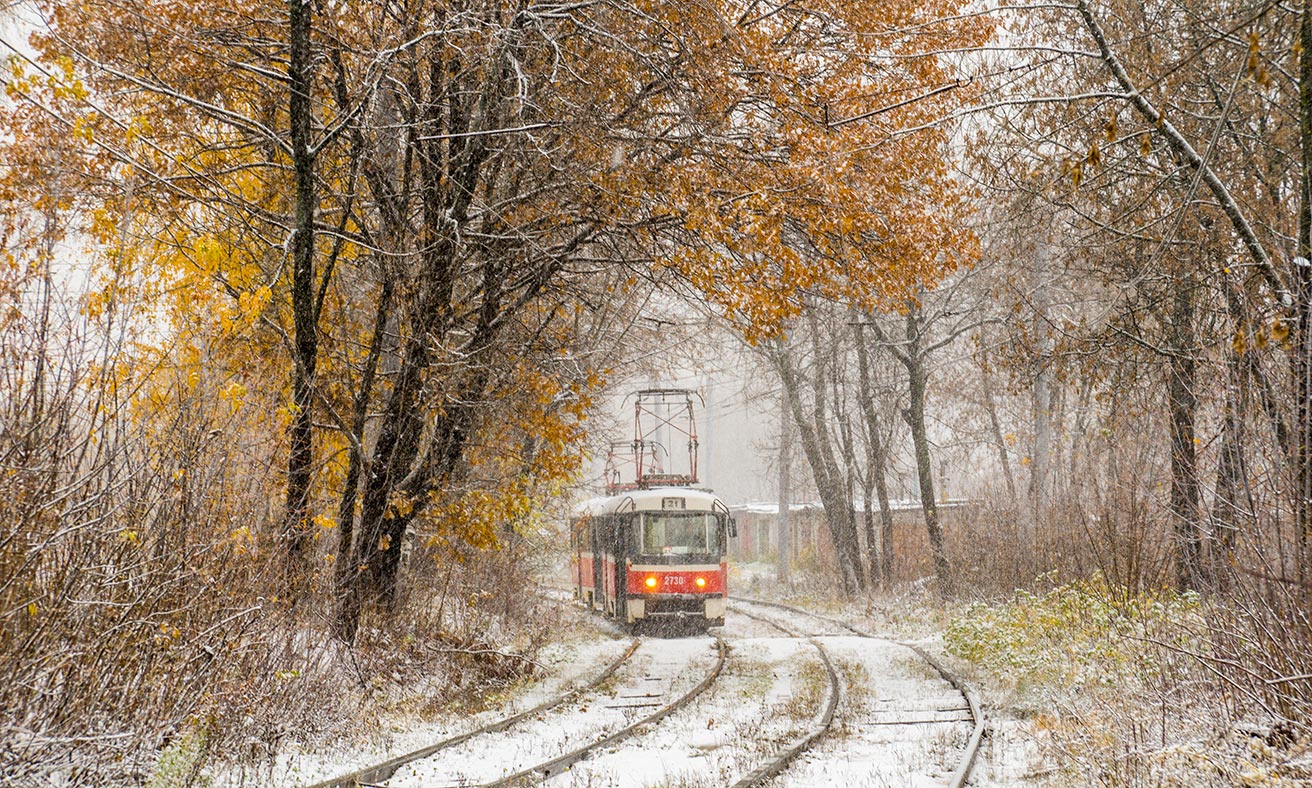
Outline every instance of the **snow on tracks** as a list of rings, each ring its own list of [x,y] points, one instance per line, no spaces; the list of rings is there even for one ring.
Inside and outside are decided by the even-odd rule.
[[[414,760],[398,768],[386,784],[391,788],[450,786],[503,786],[529,784],[555,776],[595,751],[615,745],[691,702],[716,680],[724,666],[728,651],[722,639],[703,639],[679,641],[642,640],[637,655],[611,678],[568,707],[527,721],[510,732],[492,732],[443,750],[440,756]],[[687,688],[701,674],[701,681]],[[707,669],[708,656],[714,661]]]
[[[902,785],[963,787],[969,778],[984,729],[984,717],[966,685],[920,646],[872,636],[846,623],[786,605],[734,597],[742,614],[774,621],[780,616],[794,627],[799,620],[826,625],[824,632],[812,632],[811,638],[822,638],[848,677],[855,698],[849,698],[832,735],[774,782],[782,786],[863,786]],[[760,616],[741,610],[743,603],[770,610],[774,615]]]
[[[400,788],[536,784],[545,780],[562,788],[664,785],[676,788],[771,786],[963,786],[983,727],[982,715],[963,687],[919,647],[865,635],[847,624],[796,609],[734,599],[734,612],[720,637],[644,638],[632,653],[583,687],[525,712],[367,770],[313,787],[357,784]],[[587,661],[578,660],[573,668],[586,670]]]
[[[391,778],[399,768],[418,760],[429,758],[442,751],[459,746],[480,735],[503,731],[522,721],[541,715],[606,683],[634,655],[641,642],[635,638],[622,654],[588,682],[546,700],[527,710],[393,758],[341,776],[314,783],[306,788],[353,788],[357,786],[379,784]]]
[[[829,679],[828,700],[816,726],[796,741],[790,744],[780,753],[733,784],[732,788],[753,788],[762,784],[784,771],[797,756],[808,748],[828,730],[832,724],[841,693],[841,687],[839,679],[827,652],[818,640],[813,638],[809,641],[816,649],[823,663]],[[790,637],[801,637],[798,633],[779,623],[739,610],[743,615],[765,622]]]

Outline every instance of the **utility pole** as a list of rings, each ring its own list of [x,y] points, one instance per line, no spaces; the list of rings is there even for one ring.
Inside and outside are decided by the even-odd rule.
[[[703,401],[704,415],[702,421],[701,444],[704,448],[704,463],[700,463],[703,469],[699,475],[701,480],[704,485],[713,489],[714,445],[713,437],[714,433],[715,419],[713,413],[714,402],[712,394],[713,388],[711,379],[708,374],[703,374],[702,381],[702,389],[705,393]]]

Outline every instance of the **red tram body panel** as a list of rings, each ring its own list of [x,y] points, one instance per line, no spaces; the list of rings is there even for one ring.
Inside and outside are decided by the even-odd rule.
[[[680,622],[700,629],[723,624],[727,589],[726,545],[734,525],[726,505],[710,491],[686,487],[660,487],[630,490],[581,504],[571,522],[571,573],[576,597],[587,605],[621,622],[635,626],[645,622]]]

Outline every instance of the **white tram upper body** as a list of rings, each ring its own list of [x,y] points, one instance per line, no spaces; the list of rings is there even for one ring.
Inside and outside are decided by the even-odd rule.
[[[726,546],[735,526],[725,503],[710,491],[684,486],[661,486],[626,490],[610,496],[588,500],[577,508],[570,524],[573,583],[577,599],[608,616],[634,626],[642,622],[684,622],[700,629],[723,625],[727,587]]]

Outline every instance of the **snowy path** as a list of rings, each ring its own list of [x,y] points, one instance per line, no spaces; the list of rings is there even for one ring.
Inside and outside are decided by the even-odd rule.
[[[542,784],[564,788],[691,788],[756,785],[783,786],[956,786],[964,781],[963,757],[978,735],[974,712],[960,691],[913,647],[848,631],[841,622],[822,620],[801,612],[766,607],[736,600],[720,635],[728,645],[728,658],[720,661],[717,637],[643,638],[632,656],[598,687],[496,732],[488,732],[399,767],[389,779],[365,783],[396,788],[496,785],[512,776],[517,784]],[[605,663],[585,650],[570,669],[574,674],[599,672]],[[797,755],[789,764],[761,773],[786,755]],[[605,742],[582,759],[573,753]],[[669,706],[692,691],[690,699],[673,710]],[[661,719],[629,728],[656,713]]]

